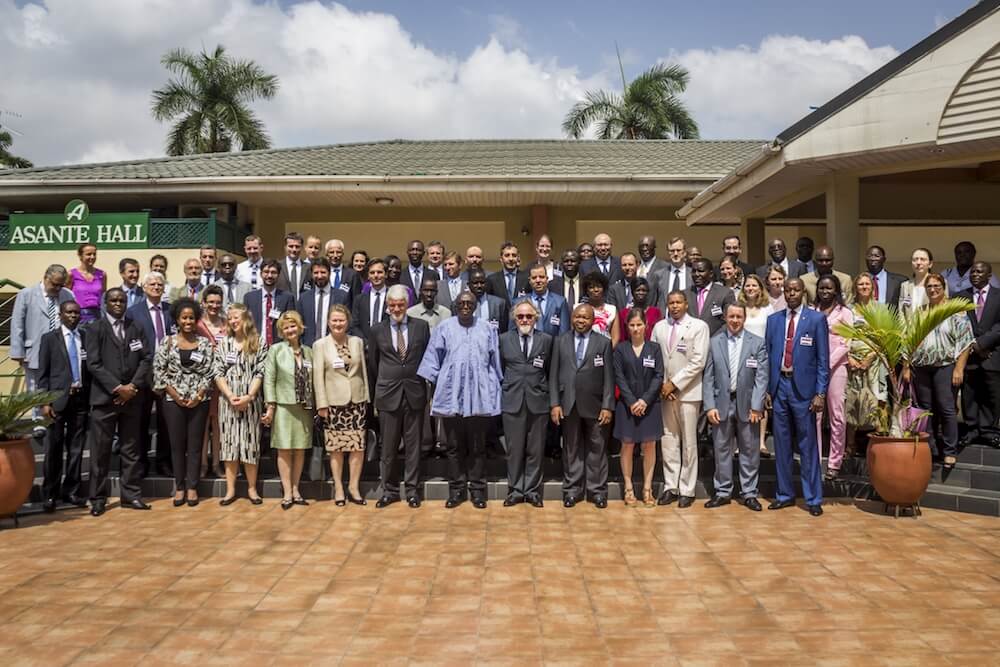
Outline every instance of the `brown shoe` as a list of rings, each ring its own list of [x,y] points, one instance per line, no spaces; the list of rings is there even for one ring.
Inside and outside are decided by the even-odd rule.
[[[643,501],[646,506],[655,506],[656,501],[651,488],[645,488],[643,494]]]
[[[638,503],[636,497],[632,488],[625,488],[624,501],[627,506],[634,506]]]

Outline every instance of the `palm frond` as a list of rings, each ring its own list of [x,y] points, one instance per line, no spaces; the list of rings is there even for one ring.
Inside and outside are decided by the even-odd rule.
[[[35,426],[44,425],[48,420],[35,420],[26,416],[31,409],[53,403],[59,396],[60,392],[36,391],[5,395],[0,395],[0,440],[16,439],[30,433]]]
[[[575,104],[565,118],[562,125],[563,132],[573,138],[580,138],[593,123],[618,115],[621,107],[621,96],[603,91],[590,91],[585,94],[585,99]]]

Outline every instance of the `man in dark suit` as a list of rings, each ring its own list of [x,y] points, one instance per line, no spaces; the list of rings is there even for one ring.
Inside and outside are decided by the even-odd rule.
[[[499,333],[505,333],[509,327],[509,308],[507,303],[503,298],[486,293],[488,279],[482,269],[474,268],[468,272],[468,289],[476,298],[475,317],[479,320],[485,321],[497,328]],[[451,307],[454,315],[458,315],[457,302]]]
[[[713,428],[715,461],[714,489],[713,496],[704,506],[711,508],[729,504],[733,493],[733,452],[738,451],[742,504],[755,512],[762,509],[758,498],[758,485],[760,456],[759,441],[759,425],[764,413],[764,398],[767,392],[768,378],[767,350],[763,339],[745,330],[746,308],[740,304],[728,304],[726,311],[726,330],[710,339],[709,351],[703,377],[703,407]]]
[[[370,366],[369,373],[374,379],[374,406],[378,414],[382,442],[380,464],[382,494],[375,507],[382,508],[400,500],[400,472],[397,458],[401,448],[404,453],[403,481],[408,505],[413,508],[420,507],[419,484],[420,462],[424,414],[427,401],[426,382],[416,374],[430,338],[430,327],[425,321],[407,316],[408,296],[402,284],[389,288],[387,297],[389,316],[388,320],[377,323],[371,329],[369,349]]]
[[[722,258],[729,257],[734,258],[735,263],[742,271],[744,276],[749,275],[754,272],[754,267],[745,262],[740,259],[741,251],[741,241],[739,236],[734,235],[730,235],[723,238],[722,244],[723,250]],[[720,278],[717,267],[715,271],[715,276],[717,280]]]
[[[349,307],[353,307],[353,299],[361,293],[363,282],[360,275],[351,267],[343,264],[343,259],[345,251],[343,241],[336,239],[332,239],[325,244],[326,257],[330,265],[330,284],[334,290],[344,291],[347,295]]]
[[[246,294],[243,302],[247,307],[264,343],[268,347],[279,341],[276,325],[277,319],[286,311],[295,310],[295,298],[290,293],[276,286],[281,270],[281,264],[277,260],[267,259],[262,263],[260,271],[260,280],[263,287],[251,291]]]
[[[640,238],[637,249],[639,258],[639,265],[637,269],[637,276],[644,277],[652,283],[652,277],[666,269],[668,265],[664,260],[656,256],[656,251],[657,245],[655,237],[647,235]],[[679,240],[683,246],[683,241],[679,239],[674,239],[671,243]]]
[[[791,259],[787,257],[787,249],[784,241],[778,237],[770,241],[768,245],[769,262],[758,267],[756,274],[766,281],[767,274],[773,266],[781,266],[785,273],[786,279],[798,277],[807,272],[806,266],[801,262],[796,259]]]
[[[180,286],[172,288],[169,293],[165,294],[164,298],[170,302],[175,302],[180,299],[186,297],[194,300],[198,300],[204,286],[202,282],[202,266],[200,260],[194,258],[190,258],[184,262],[184,272],[186,280]]]
[[[582,289],[582,277],[579,271],[580,265],[579,253],[574,249],[564,251],[561,260],[562,276],[554,277],[549,283],[549,291],[562,296],[571,312],[575,306],[585,301],[586,296]]]
[[[692,287],[686,291],[689,305],[689,314],[707,323],[712,336],[723,326],[725,307],[736,300],[731,289],[713,282],[712,262],[703,258],[693,262],[691,269]],[[667,312],[664,304],[663,312]]]
[[[78,507],[86,507],[86,499],[80,495],[81,467],[89,414],[90,374],[86,367],[86,354],[83,340],[84,332],[78,329],[81,308],[74,300],[60,304],[59,315],[62,326],[43,335],[40,343],[38,389],[60,393],[56,399],[42,409],[43,414],[52,420],[47,429],[48,433],[45,450],[43,483],[42,487],[43,509],[47,512],[53,512],[59,499]],[[64,450],[66,455],[65,476],[63,479],[63,458]]]
[[[536,507],[543,507],[541,487],[546,432],[550,407],[548,379],[553,337],[535,328],[540,312],[527,298],[513,307],[516,328],[501,335],[499,344],[503,375],[501,406],[507,458],[508,494],[503,506],[511,506],[525,501]],[[532,281],[539,272],[542,280],[548,279],[545,266],[540,264],[532,268]]]
[[[796,448],[800,454],[802,488],[809,514],[819,517],[822,513],[823,491],[820,470],[820,457],[815,415],[824,411],[830,372],[829,359],[829,335],[826,317],[820,312],[803,306],[805,289],[801,277],[785,281],[784,292],[787,308],[770,315],[767,321],[765,339],[768,364],[768,404],[773,406],[773,426],[777,479],[777,493],[768,510],[778,510],[794,505],[793,452]]]
[[[361,294],[354,299],[352,310],[351,328],[353,334],[368,340],[373,326],[385,320],[387,309],[386,262],[377,258],[370,261],[368,265],[368,281],[372,287],[369,291]]]
[[[508,241],[504,243],[501,249],[501,270],[488,276],[486,286],[487,293],[503,299],[508,307],[520,296],[528,292],[528,277],[527,272],[518,270],[520,262],[519,251],[516,245]]]
[[[442,267],[443,274],[439,282],[435,303],[442,305],[450,310],[459,294],[467,288],[467,281],[463,276],[461,256],[457,252],[451,251],[445,255]]]
[[[549,290],[546,268],[543,264],[535,264],[529,270],[529,284],[532,291],[527,295],[518,299],[518,303],[527,300],[532,302],[538,312],[538,316],[535,320],[535,329],[555,337],[569,330],[570,324],[570,317],[569,310],[564,299],[559,295]]]
[[[584,276],[594,271],[598,271],[605,275],[611,284],[621,281],[624,277],[622,271],[619,258],[612,255],[612,239],[607,233],[598,233],[594,239],[594,257],[581,263],[580,271]]]
[[[91,514],[98,517],[105,512],[110,483],[108,479],[112,442],[117,431],[120,447],[121,470],[120,485],[122,506],[146,511],[151,507],[142,500],[138,456],[138,445],[141,411],[137,397],[142,389],[150,385],[153,347],[140,326],[126,317],[126,295],[120,288],[112,288],[104,294],[106,315],[89,325],[85,345],[88,369],[93,378],[90,395],[91,413],[91,455],[90,460]]]
[[[559,336],[554,344],[549,380],[550,416],[553,423],[563,425],[563,465],[564,469],[563,492],[564,507],[572,507],[583,498],[585,487],[590,500],[599,508],[607,507],[607,485],[608,467],[607,444],[614,403],[614,383],[612,349],[609,339],[592,331],[594,313],[591,305],[583,304],[574,309],[572,316],[572,330]]]
[[[296,308],[303,320],[305,328],[301,342],[312,347],[314,342],[327,335],[327,319],[331,304],[341,304],[349,308],[348,302],[349,298],[348,293],[340,290],[333,289],[329,280],[330,274],[328,261],[321,257],[310,263],[312,289],[305,290],[296,304]]]
[[[886,260],[885,249],[877,245],[872,245],[867,249],[865,259],[868,272],[873,276],[874,289],[873,300],[898,307],[901,287],[908,278],[904,275],[887,271],[884,267]]]
[[[138,455],[140,475],[145,477],[154,471],[157,475],[172,477],[172,457],[168,432],[163,409],[164,397],[153,392],[151,383],[143,387],[137,400],[141,414]],[[176,328],[169,305],[163,298],[165,280],[161,273],[151,272],[144,277],[142,287],[145,297],[126,310],[126,316],[142,329],[154,355],[156,350],[166,336],[173,334]],[[154,465],[150,466],[149,455],[153,448],[153,438],[150,432],[154,407],[156,411],[156,448]]]
[[[284,239],[286,256],[279,264],[279,273],[275,284],[277,288],[291,295],[294,300],[298,299],[302,292],[310,286],[309,261],[301,257],[304,243],[302,235],[297,232],[291,232],[286,234]]]
[[[978,442],[1000,448],[1000,432],[997,428],[997,420],[1000,415],[1000,354],[996,351],[1000,343],[1000,290],[991,285],[992,267],[988,262],[976,261],[968,272],[972,288],[957,295],[969,299],[976,309],[969,312],[975,338],[966,366],[963,388],[963,414],[968,429],[962,441],[966,444]]]
[[[419,240],[413,240],[408,245],[407,250],[408,264],[402,272],[400,279],[400,283],[410,288],[414,294],[419,293],[424,277],[433,277],[440,281],[441,276],[436,270],[423,264],[425,254],[425,248],[423,242]]]
[[[136,302],[143,298],[143,292],[141,286],[138,284],[140,276],[140,266],[137,260],[126,257],[119,261],[119,271],[122,282],[120,286],[126,293],[127,297],[127,307],[131,307]]]

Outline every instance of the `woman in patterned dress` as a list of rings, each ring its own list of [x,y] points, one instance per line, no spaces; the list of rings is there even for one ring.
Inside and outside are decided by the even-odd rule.
[[[886,404],[887,396],[887,373],[872,350],[861,341],[854,340],[850,343],[848,361],[848,379],[845,410],[847,424],[846,445],[846,455],[852,455],[857,447],[859,433],[869,433],[877,428],[878,409]],[[852,312],[856,323],[863,321],[860,311],[860,307],[871,303],[874,297],[874,278],[870,273],[864,272],[857,275],[853,282]]]
[[[349,486],[346,498],[356,504],[366,504],[361,494],[359,485],[364,456],[365,422],[369,392],[363,339],[347,334],[351,314],[342,304],[332,304],[329,310],[328,323],[328,335],[313,344],[314,369],[313,378],[317,411],[324,424],[326,450],[330,453],[330,465],[335,488],[334,502],[339,506],[345,505],[345,492],[343,482],[343,469],[344,453],[348,454]]]
[[[214,376],[220,396],[219,420],[220,424],[220,457],[225,467],[226,495],[219,503],[225,507],[236,500],[236,480],[239,466],[242,461],[248,484],[248,496],[253,505],[263,504],[256,487],[260,450],[260,426],[262,411],[261,391],[263,383],[266,353],[247,307],[243,304],[234,303],[226,310],[228,335],[219,342],[216,349]]]
[[[267,408],[261,423],[271,427],[271,446],[277,453],[277,463],[283,489],[282,510],[288,510],[294,505],[309,505],[299,492],[299,483],[304,465],[306,450],[311,449],[313,425],[312,349],[300,342],[305,324],[297,311],[289,310],[281,314],[276,323],[279,335],[285,340],[269,347],[265,364],[264,395]]]
[[[594,308],[594,322],[592,326],[592,330],[610,339],[613,347],[617,345],[621,336],[620,327],[615,323],[617,312],[615,307],[605,302],[609,282],[607,277],[599,271],[593,271],[581,279],[581,289],[586,296],[587,302]]]

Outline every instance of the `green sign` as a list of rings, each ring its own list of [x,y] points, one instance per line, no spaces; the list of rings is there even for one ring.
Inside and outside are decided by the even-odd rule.
[[[126,249],[131,248],[147,248],[149,236],[149,213],[91,213],[85,201],[75,199],[67,204],[63,214],[36,214],[14,213],[9,216],[9,233],[8,250],[38,250],[75,249],[82,243],[92,243],[102,248]]]

